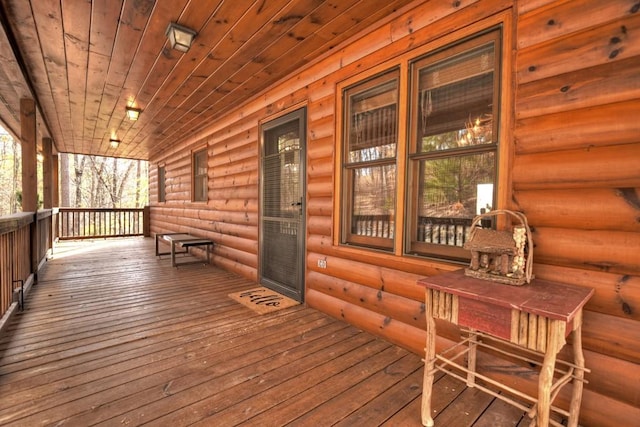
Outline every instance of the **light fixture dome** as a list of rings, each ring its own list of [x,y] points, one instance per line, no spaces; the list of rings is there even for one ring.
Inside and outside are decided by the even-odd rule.
[[[169,40],[171,47],[182,52],[187,52],[191,46],[194,39],[197,33],[191,29],[175,23],[171,22],[166,30],[166,34]]]

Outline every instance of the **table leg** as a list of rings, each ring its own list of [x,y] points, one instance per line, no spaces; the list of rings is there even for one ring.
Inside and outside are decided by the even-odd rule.
[[[576,314],[574,319],[573,342],[572,341],[573,348],[574,364],[576,365],[575,376],[572,382],[572,388],[573,386],[570,408],[570,416],[568,422],[568,427],[577,427],[582,397],[585,362],[582,347],[582,339],[581,335],[582,321],[582,310]]]
[[[468,371],[467,376],[467,387],[475,387],[476,370],[477,350],[478,337],[475,329],[470,328],[469,331],[470,336],[469,339],[469,352],[467,362],[467,367]]]
[[[426,328],[427,334],[425,352],[425,360],[423,386],[421,414],[423,426],[430,427],[434,426],[434,421],[431,415],[431,401],[434,376],[436,328],[432,313],[432,291],[427,288],[425,298]]]
[[[176,262],[175,253],[176,255],[175,247],[177,242],[174,240],[172,240],[171,243],[171,255],[172,267],[177,267]]]
[[[551,390],[557,354],[561,348],[564,341],[564,328],[561,328],[561,322],[557,320],[550,320],[549,335],[547,341],[547,347],[539,378],[537,410],[537,427],[546,427],[549,425],[551,398]]]

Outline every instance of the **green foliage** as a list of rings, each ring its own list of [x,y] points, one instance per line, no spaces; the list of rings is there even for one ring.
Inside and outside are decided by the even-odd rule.
[[[493,172],[495,159],[492,153],[447,157],[440,159],[435,159],[422,162],[421,167],[421,216],[432,216],[473,217],[475,213],[476,202],[477,198],[478,184],[491,184],[494,180]]]

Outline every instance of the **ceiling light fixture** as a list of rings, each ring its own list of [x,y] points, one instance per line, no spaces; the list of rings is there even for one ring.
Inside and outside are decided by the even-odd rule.
[[[142,110],[137,108],[127,106],[126,109],[126,114],[129,120],[133,121],[137,121]]]
[[[172,48],[182,52],[187,52],[191,46],[194,39],[197,33],[193,30],[175,23],[171,22],[166,30],[166,36],[168,37],[170,44]]]
[[[120,143],[120,140],[114,139],[115,138],[110,138],[110,146],[115,149],[116,147],[117,149]]]

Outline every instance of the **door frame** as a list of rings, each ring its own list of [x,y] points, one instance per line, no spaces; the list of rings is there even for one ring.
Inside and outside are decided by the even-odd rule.
[[[259,284],[281,293],[300,302],[304,302],[306,283],[306,216],[307,190],[306,181],[307,159],[307,145],[308,141],[307,128],[307,106],[305,104],[296,106],[280,113],[280,115],[261,120],[259,124],[259,155],[258,159],[259,175],[258,238],[258,269],[257,273]],[[299,120],[300,138],[299,169],[301,209],[297,240],[298,252],[298,276],[296,280],[298,290],[292,292],[289,287],[282,286],[274,281],[267,281],[263,276],[263,228],[264,178],[263,161],[265,149],[265,133],[279,126],[295,120]]]

